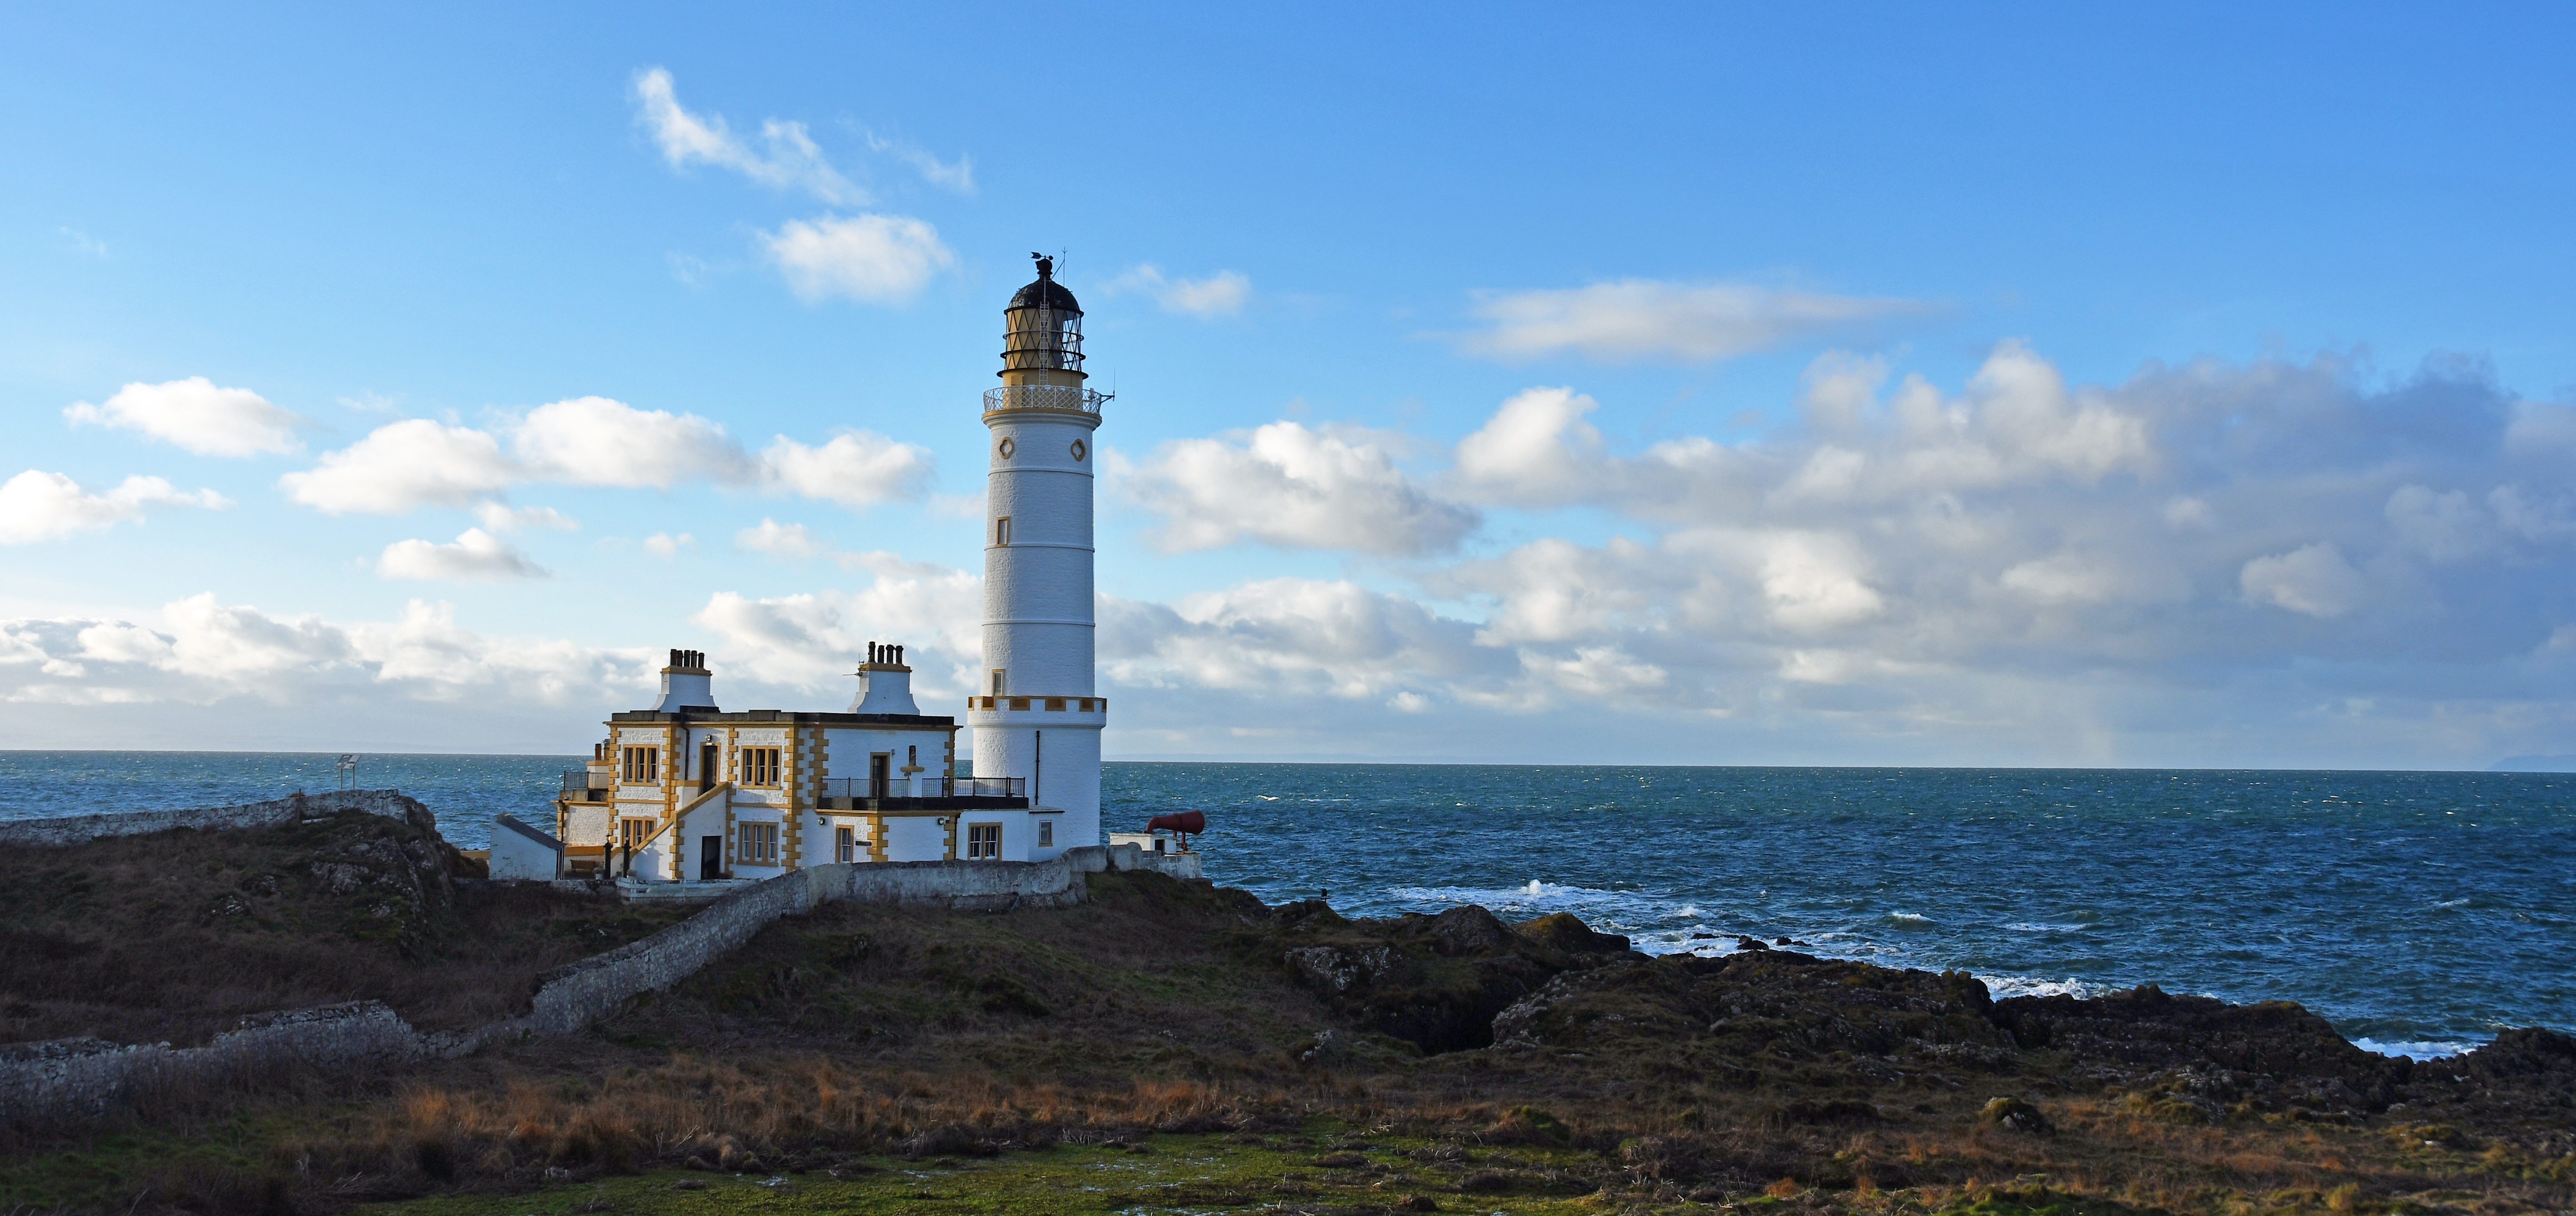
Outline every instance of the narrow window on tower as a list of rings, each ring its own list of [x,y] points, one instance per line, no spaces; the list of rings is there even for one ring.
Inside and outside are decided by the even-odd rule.
[[[990,673],[990,691],[988,695],[997,697],[1005,694],[1006,688],[1005,669],[993,669]]]
[[[995,544],[1002,547],[1006,547],[1012,544],[1011,533],[1012,517],[1005,516],[996,518],[995,525]]]

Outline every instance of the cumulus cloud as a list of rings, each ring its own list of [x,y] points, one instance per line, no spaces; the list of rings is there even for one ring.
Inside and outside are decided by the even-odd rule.
[[[216,387],[208,378],[200,376],[156,384],[129,383],[103,404],[76,403],[62,411],[71,425],[92,425],[137,431],[199,455],[234,457],[294,452],[302,446],[295,430],[307,420],[271,403],[249,389]]]
[[[846,564],[873,574],[869,586],[856,592],[833,590],[771,598],[748,597],[734,592],[716,592],[690,622],[720,637],[713,659],[762,683],[803,691],[854,692],[849,676],[872,640],[908,645],[916,697],[925,707],[962,696],[978,684],[982,609],[981,579],[967,572],[878,552],[852,555]]]
[[[141,522],[151,506],[172,506],[203,509],[223,509],[230,502],[210,489],[189,493],[180,491],[162,477],[131,476],[103,493],[89,491],[65,474],[29,469],[0,484],[0,544],[27,544],[56,539],[79,532],[107,528],[119,522]]]
[[[1480,501],[1530,507],[1562,505],[1600,493],[1619,473],[1607,456],[1603,435],[1584,417],[1599,407],[1595,399],[1561,387],[1528,389],[1503,403],[1481,428],[1462,439],[1455,448],[1456,480]]]
[[[416,538],[391,543],[383,551],[376,566],[379,577],[395,580],[442,581],[502,581],[550,576],[550,572],[493,535],[478,528],[468,528],[453,543],[440,544]]]
[[[312,614],[276,615],[251,605],[225,604],[208,592],[170,602],[144,619],[81,617],[0,619],[0,714],[24,721],[15,708],[178,705],[210,706],[254,701],[275,707],[255,717],[267,719],[295,705],[347,704],[371,713],[386,700],[468,702],[485,715],[507,706],[552,706],[557,715],[576,705],[630,702],[650,688],[652,651],[590,647],[553,639],[486,637],[459,627],[452,605],[413,600],[391,621],[337,623]],[[326,734],[314,737],[329,745],[342,737]]]
[[[2258,557],[2245,563],[2238,580],[2247,599],[2318,618],[2334,618],[2350,612],[2360,603],[2367,589],[2362,575],[2350,565],[2336,545],[2320,541],[2279,555]]]
[[[424,419],[409,419],[381,426],[348,448],[323,454],[313,469],[287,473],[278,482],[293,501],[330,513],[403,513],[424,505],[460,506],[530,476],[524,465],[506,456],[494,434]]]
[[[674,558],[682,549],[695,546],[695,538],[691,534],[684,532],[679,534],[657,533],[647,537],[642,543],[647,551],[665,559]]]
[[[1605,510],[1624,533],[1589,542],[1542,534],[1492,554],[1409,569],[1420,595],[1271,579],[1167,605],[1106,602],[1100,645],[1113,678],[1199,708],[1159,724],[1166,739],[1222,750],[1189,721],[1234,716],[1328,746],[1304,698],[1331,698],[1361,718],[1443,705],[1518,714],[1581,704],[1609,711],[1598,739],[1689,722],[1837,740],[1824,755],[2028,762],[2388,762],[2484,764],[2576,723],[2569,572],[2576,562],[2576,482],[2543,409],[2516,402],[2475,366],[2438,360],[2413,376],[2378,380],[2342,359],[2153,365],[2117,384],[2073,384],[2024,343],[2004,342],[1955,390],[1847,354],[1820,357],[1804,380],[1795,423],[1740,441],[1692,436],[1629,448],[1602,433],[1603,404],[1565,385],[1520,392],[1456,444],[1447,473],[1403,486],[1443,504]],[[1266,447],[1253,433],[1167,445],[1125,487],[1160,512],[1173,548],[1256,540],[1358,550],[1389,526],[1299,520],[1299,506],[1332,501],[1359,519],[1403,517],[1395,506],[1357,512],[1339,489],[1282,497],[1301,463],[1266,451],[1318,447],[1329,434],[1282,423]],[[1388,485],[1393,461],[1356,465]]]
[[[941,242],[933,225],[915,218],[878,214],[788,221],[775,232],[760,232],[759,239],[798,297],[812,304],[835,295],[866,303],[895,304],[909,301],[939,272],[955,265],[956,255]]]
[[[475,505],[473,512],[481,527],[496,533],[514,532],[533,528],[570,531],[579,529],[578,522],[550,507],[512,508],[500,502],[486,501]]]
[[[1474,510],[1431,494],[1402,471],[1383,442],[1364,431],[1310,428],[1283,420],[1238,436],[1168,442],[1119,480],[1124,492],[1163,518],[1154,542],[1168,551],[1202,550],[1248,540],[1289,547],[1336,548],[1399,556],[1446,552],[1477,525]]]
[[[1323,696],[1376,702],[1435,681],[1465,695],[1492,696],[1517,668],[1512,659],[1477,647],[1472,624],[1440,616],[1406,597],[1368,590],[1350,582],[1280,578],[1187,597],[1176,606],[1103,598],[1098,652],[1105,674],[1118,684],[1154,688],[1212,689],[1252,695]]]
[[[930,451],[918,445],[899,442],[866,430],[841,432],[820,446],[809,446],[784,436],[778,436],[760,456],[770,484],[778,491],[859,509],[886,501],[917,500],[927,494],[934,467]]]
[[[743,529],[736,534],[735,545],[744,550],[789,559],[806,559],[821,555],[829,549],[802,524],[779,524],[774,519],[764,518],[759,525]]]
[[[1634,279],[1569,288],[1485,293],[1473,308],[1488,327],[1461,340],[1468,352],[1514,361],[1567,352],[1602,361],[1668,360],[1703,362],[1733,357],[1927,311],[1921,302],[1783,290],[1738,284],[1688,284]]]
[[[1169,278],[1154,264],[1142,264],[1111,281],[1109,288],[1114,291],[1140,291],[1151,297],[1167,312],[1188,314],[1205,319],[1239,314],[1251,295],[1251,281],[1242,273],[1226,269],[1202,278]]]
[[[746,453],[719,424],[693,414],[643,409],[591,395],[541,405],[488,430],[416,419],[386,424],[345,449],[323,454],[313,469],[289,473],[279,480],[292,500],[331,513],[403,513],[426,505],[461,506],[525,483],[666,490],[691,481],[751,487],[861,507],[889,500],[918,499],[926,493],[933,465],[926,449],[862,431],[845,432],[817,448],[780,435],[758,458]],[[494,532],[527,526],[568,527],[571,521],[546,508],[517,512],[489,500],[474,508]]]
[[[718,424],[694,415],[639,409],[608,398],[589,396],[550,403],[529,411],[510,428],[517,459],[548,480],[575,485],[666,489],[685,481],[741,482],[755,476],[756,468]]]
[[[703,163],[733,170],[771,188],[804,190],[829,203],[859,205],[867,203],[869,194],[835,170],[802,123],[773,119],[763,121],[756,148],[732,131],[723,116],[692,113],[679,103],[672,77],[668,70],[656,66],[637,75],[632,92],[639,123],[646,127],[667,164],[676,170]]]

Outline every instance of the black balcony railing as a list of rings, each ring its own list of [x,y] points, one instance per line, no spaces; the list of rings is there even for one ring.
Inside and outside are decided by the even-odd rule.
[[[890,798],[1024,798],[1026,781],[1022,778],[964,777],[947,777],[924,780],[916,796],[910,783],[890,780],[881,792],[869,778],[826,778],[821,781],[818,795],[827,800]]]

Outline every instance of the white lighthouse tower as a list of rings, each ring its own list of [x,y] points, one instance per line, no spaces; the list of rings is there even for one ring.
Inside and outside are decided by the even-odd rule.
[[[1007,306],[1001,385],[984,393],[982,417],[990,431],[982,642],[984,680],[968,704],[976,776],[1025,779],[1034,835],[1026,854],[1032,861],[1051,858],[1067,848],[1099,843],[1101,733],[1107,710],[1094,685],[1094,444],[1104,396],[1084,386],[1080,307],[1072,293],[1052,279],[1052,260],[1036,257],[1037,280],[1016,293]]]

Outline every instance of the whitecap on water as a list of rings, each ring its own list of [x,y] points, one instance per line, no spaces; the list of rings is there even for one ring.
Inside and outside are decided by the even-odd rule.
[[[2013,922],[2004,924],[2003,928],[2009,931],[2031,933],[2049,933],[2082,932],[2092,927],[2084,924],[2072,923],[2063,924],[2039,922]]]
[[[2470,901],[2469,896],[2446,901],[2438,901],[2431,905],[2434,908],[2446,909],[2466,906]]]
[[[1977,978],[1986,985],[1991,995],[1997,999],[2027,996],[2041,997],[2063,995],[2084,999],[2091,999],[2119,990],[2112,986],[2070,978],[2056,979],[2008,975],[1994,975],[1978,974]]]
[[[2357,1047],[2376,1054],[2422,1060],[2459,1056],[2482,1045],[2477,1043],[2442,1041],[2386,1042],[2365,1037],[2350,1040]]]
[[[1898,911],[1889,913],[1887,919],[1900,925],[1911,926],[1927,926],[1936,923],[1930,917],[1914,913]]]

